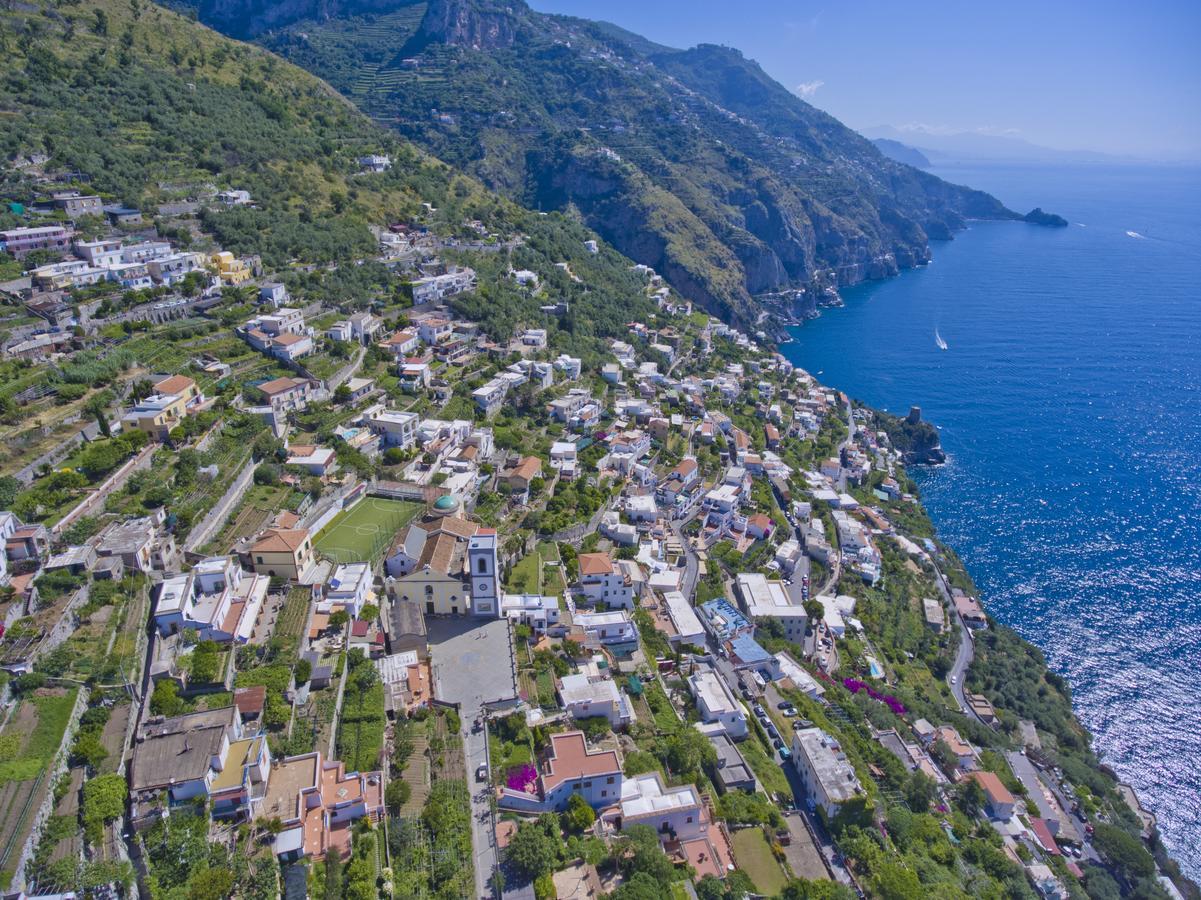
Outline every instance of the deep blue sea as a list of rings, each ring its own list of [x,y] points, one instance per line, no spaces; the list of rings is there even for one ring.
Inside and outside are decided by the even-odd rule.
[[[951,242],[935,244],[931,266],[843,292],[846,304],[797,329],[785,351],[794,362],[863,401],[899,413],[915,404],[940,428],[948,465],[914,472],[936,525],[965,561],[990,612],[1045,650],[1051,667],[1069,678],[1078,715],[1094,735],[1096,749],[1158,817],[1164,840],[1194,879],[1201,877],[1201,170],[1169,167],[999,167],[943,168],[936,175],[991,192],[1021,212],[1039,205],[1070,220],[1069,228],[1051,229],[1016,223],[975,223]],[[949,348],[936,348],[936,328]]]

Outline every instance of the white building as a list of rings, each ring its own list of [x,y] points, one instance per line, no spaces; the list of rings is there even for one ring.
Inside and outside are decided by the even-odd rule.
[[[573,718],[579,719],[603,716],[609,721],[611,727],[616,730],[626,726],[635,718],[627,698],[622,694],[613,680],[608,678],[591,678],[586,674],[565,675],[561,680],[559,692],[563,707]]]
[[[648,825],[663,839],[674,838],[682,842],[707,837],[709,820],[698,791],[693,785],[666,787],[659,772],[652,772],[623,780],[621,791],[621,813],[623,830],[635,825]]]
[[[734,740],[740,740],[746,737],[748,733],[746,710],[714,670],[704,669],[692,675],[689,679],[689,688],[695,698],[703,723],[718,723],[729,737]]]
[[[420,418],[416,413],[390,410],[380,410],[366,417],[365,423],[371,432],[380,436],[382,446],[386,448],[395,447],[406,449],[414,444]]]
[[[560,623],[560,611],[557,597],[532,594],[518,594],[502,593],[501,610],[502,615],[515,623],[525,625],[541,635]]]
[[[625,506],[626,514],[632,524],[645,523],[653,524],[657,519],[658,511],[655,499],[652,495],[637,495],[627,498]]]
[[[794,604],[785,585],[779,580],[770,580],[758,573],[740,573],[735,580],[749,619],[773,618],[779,621],[784,628],[786,639],[799,644],[806,634],[807,616],[801,604]]]
[[[547,330],[540,328],[532,329],[525,329],[520,336],[520,340],[523,346],[539,349],[547,347]]]
[[[777,549],[774,559],[782,572],[787,575],[794,571],[803,554],[800,544],[796,539],[790,538],[782,543]]]
[[[499,586],[499,567],[496,530],[491,528],[480,528],[468,541],[467,553],[471,600],[471,609],[474,616],[497,618],[501,612],[501,602]]]
[[[559,472],[560,476],[569,480],[574,480],[576,476],[576,469],[578,457],[576,443],[571,441],[557,441],[552,444],[550,452],[550,464],[552,468]]]
[[[160,635],[165,636],[180,633],[186,629],[195,629],[200,640],[248,642],[253,634],[254,626],[264,603],[270,579],[266,576],[244,572],[233,557],[213,557],[199,561],[190,572],[168,578],[162,582],[155,605],[153,622]]]
[[[354,619],[358,617],[363,606],[375,599],[371,566],[365,562],[338,565],[325,587],[322,600],[317,603],[318,611],[328,613],[333,611],[335,607],[344,608]]]
[[[413,299],[415,306],[454,296],[474,289],[476,281],[475,271],[467,267],[458,267],[452,266],[446,273],[419,278],[412,282]]]
[[[670,619],[677,633],[672,639],[676,643],[704,647],[706,642],[705,630],[693,607],[684,594],[678,591],[669,591],[664,594],[664,602]]]
[[[501,377],[496,377],[472,392],[472,397],[476,405],[486,417],[491,417],[499,411],[508,392],[509,382]]]
[[[579,378],[582,370],[582,363],[580,359],[563,354],[554,361],[554,366],[563,373],[565,378],[574,380]]]
[[[840,806],[862,792],[862,788],[852,765],[836,739],[819,728],[814,727],[798,730],[793,739],[793,762],[812,808],[821,808],[828,818],[834,818]]]
[[[575,613],[574,624],[583,629],[586,640],[600,644],[634,643],[638,638],[637,629],[629,614],[624,610],[587,613]]]
[[[787,679],[799,690],[814,699],[820,699],[825,693],[824,689],[813,676],[785,652],[780,652],[773,655],[766,668],[774,681]]]
[[[632,583],[614,563],[607,553],[586,553],[578,556],[579,576],[578,586],[587,599],[593,603],[605,605],[608,609],[634,609],[634,592]]]

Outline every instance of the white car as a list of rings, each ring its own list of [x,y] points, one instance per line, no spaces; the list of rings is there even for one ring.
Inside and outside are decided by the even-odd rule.
[[[957,676],[951,676],[950,681],[951,685],[956,685],[957,683]]]

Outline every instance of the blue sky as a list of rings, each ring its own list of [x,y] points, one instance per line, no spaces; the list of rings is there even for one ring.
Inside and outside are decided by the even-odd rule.
[[[1083,149],[1153,158],[1201,159],[1201,1],[1155,0],[1148,2],[951,2],[888,3],[882,0],[717,2],[710,0],[529,0],[536,10],[605,19],[659,42],[680,48],[704,42],[733,46],[759,62],[776,79],[856,129],[887,125],[1005,134],[1058,149]]]

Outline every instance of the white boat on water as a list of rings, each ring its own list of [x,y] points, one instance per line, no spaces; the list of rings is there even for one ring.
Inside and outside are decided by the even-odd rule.
[[[948,349],[948,345],[946,341],[941,337],[937,328],[935,330],[935,340],[936,344],[941,350],[945,351]]]

